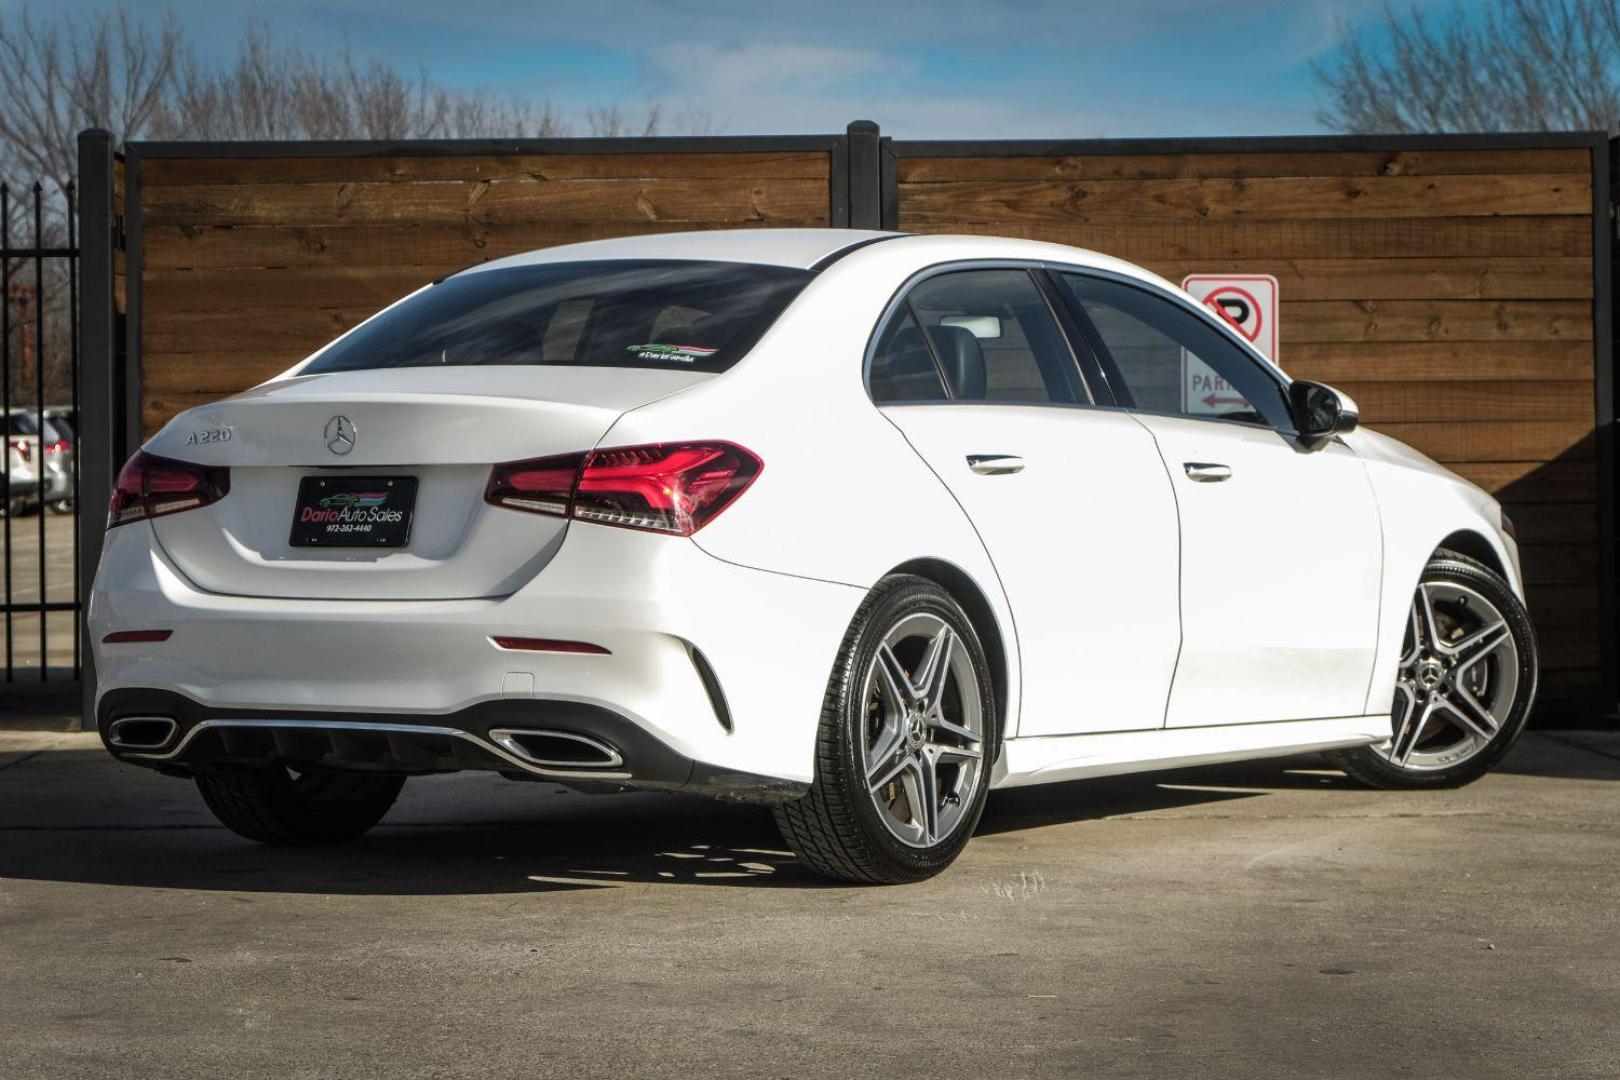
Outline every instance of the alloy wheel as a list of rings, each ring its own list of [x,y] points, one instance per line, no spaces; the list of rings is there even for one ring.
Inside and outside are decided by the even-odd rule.
[[[1409,613],[1392,712],[1392,739],[1378,750],[1392,764],[1407,770],[1426,771],[1448,768],[1477,755],[1491,743],[1510,714],[1517,695],[1520,668],[1518,646],[1502,610],[1470,586],[1448,581],[1421,582]]]
[[[934,614],[916,613],[903,616],[884,634],[864,681],[863,746],[866,785],[882,823],[895,838],[913,848],[928,848],[952,836],[970,807],[984,764],[984,705],[971,656],[949,624]]]

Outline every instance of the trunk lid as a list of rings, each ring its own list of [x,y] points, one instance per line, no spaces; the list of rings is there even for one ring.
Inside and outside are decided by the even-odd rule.
[[[457,599],[508,595],[541,571],[562,542],[567,520],[505,510],[482,501],[491,466],[495,463],[591,449],[622,413],[712,377],[691,372],[593,367],[459,367],[364,370],[286,379],[180,415],[147,444],[150,454],[230,468],[230,491],[217,503],[151,521],[160,545],[177,567],[201,589],[222,594],[315,599]],[[402,477],[416,480],[408,543],[399,547],[300,546],[292,543],[295,510],[304,478],[373,480],[392,488]]]

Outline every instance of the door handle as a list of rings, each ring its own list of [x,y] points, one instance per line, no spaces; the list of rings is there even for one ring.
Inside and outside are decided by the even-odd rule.
[[[1195,462],[1184,462],[1184,467],[1187,477],[1196,482],[1205,483],[1220,482],[1229,479],[1232,475],[1232,470],[1229,466],[1217,463]]]
[[[1024,460],[1019,456],[999,454],[980,454],[966,456],[967,464],[973,472],[982,475],[1001,475],[1018,473],[1024,469]]]

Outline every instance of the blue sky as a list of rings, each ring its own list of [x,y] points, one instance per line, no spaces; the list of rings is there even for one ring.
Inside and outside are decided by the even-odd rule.
[[[632,113],[657,100],[672,111],[704,114],[724,134],[838,131],[852,118],[876,119],[887,134],[905,137],[1084,137],[1302,133],[1320,130],[1311,61],[1331,60],[1341,24],[1377,29],[1383,8],[1379,0],[1015,0],[999,4],[983,0],[821,0],[815,3],[720,0],[628,0],[558,4],[504,0],[174,0],[170,7],[204,54],[229,54],[245,20],[256,14],[281,35],[316,51],[351,49],[427,70],[446,83],[550,100],[567,116],[593,105],[616,105]],[[58,0],[51,8],[69,17],[103,6],[96,0]],[[1451,8],[1451,0],[1420,0],[1417,6],[1435,14]],[[160,13],[165,5],[139,2],[137,10]]]

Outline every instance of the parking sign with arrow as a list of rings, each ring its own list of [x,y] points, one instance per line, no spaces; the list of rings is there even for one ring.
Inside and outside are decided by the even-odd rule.
[[[1278,343],[1278,282],[1269,275],[1188,275],[1181,286],[1198,301],[1207,305],[1271,362],[1277,363]],[[1194,354],[1183,351],[1182,403],[1184,412],[1194,415],[1218,415],[1241,409],[1249,403],[1229,383]]]

